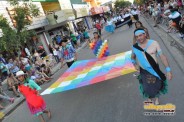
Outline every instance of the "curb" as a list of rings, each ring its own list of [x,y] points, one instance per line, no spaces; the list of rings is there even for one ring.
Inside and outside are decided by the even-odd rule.
[[[180,39],[179,38],[174,35],[176,34],[171,33],[167,33],[166,29],[162,26],[160,25],[158,25],[158,28],[165,32],[167,35],[173,39],[173,41],[177,41],[175,42],[170,43],[172,44],[173,43],[178,45],[183,51],[184,53],[184,40]],[[183,42],[182,43],[182,41],[183,41]]]
[[[4,118],[14,110],[23,102],[24,102],[25,99],[21,94],[20,98],[15,99],[14,103],[10,105],[9,105],[4,109],[1,111],[0,112],[0,120],[4,119]]]

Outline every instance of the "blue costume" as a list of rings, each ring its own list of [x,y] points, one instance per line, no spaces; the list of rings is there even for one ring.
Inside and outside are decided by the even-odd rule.
[[[150,45],[154,42],[153,40],[149,40],[146,46],[146,48],[142,49],[137,42],[132,48],[133,52],[136,56],[139,62],[140,66],[140,75],[138,77],[140,85],[140,90],[143,96],[143,97],[148,98],[152,98],[159,97],[160,94],[164,94],[167,93],[167,81],[165,75],[160,71],[159,66],[155,61],[150,54],[146,52],[146,51]],[[156,52],[159,53],[161,52]],[[144,55],[145,53],[145,57]]]

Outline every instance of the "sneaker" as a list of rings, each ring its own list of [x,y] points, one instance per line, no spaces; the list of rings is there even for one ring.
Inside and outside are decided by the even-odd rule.
[[[184,38],[184,34],[180,34],[178,35],[180,38]]]

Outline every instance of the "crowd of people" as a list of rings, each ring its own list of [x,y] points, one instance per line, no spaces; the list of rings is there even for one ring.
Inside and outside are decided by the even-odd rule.
[[[147,98],[151,101],[154,99],[155,104],[159,104],[158,98],[162,92],[164,95],[167,91],[167,81],[165,75],[162,73],[157,65],[157,54],[161,59],[166,68],[167,75],[167,79],[171,80],[172,78],[171,70],[168,63],[167,59],[164,55],[157,41],[151,39],[147,28],[145,28],[139,19],[139,14],[142,14],[147,17],[154,19],[155,24],[155,28],[161,20],[169,19],[168,33],[174,30],[179,32],[181,38],[184,38],[184,34],[183,17],[180,12],[180,6],[172,0],[168,2],[163,3],[151,2],[145,3],[145,6],[136,7],[132,7],[123,8],[118,11],[113,13],[106,17],[101,17],[93,21],[97,32],[94,32],[94,41],[101,41],[102,30],[103,28],[110,33],[114,33],[115,27],[119,27],[120,24],[123,25],[127,24],[130,29],[133,25],[133,21],[135,21],[135,27],[133,43],[132,63],[135,65],[139,64],[140,75],[140,79],[139,79],[143,96]],[[36,115],[40,118],[41,122],[45,122],[42,113],[46,113],[50,119],[51,115],[50,110],[46,110],[46,104],[42,97],[38,96],[38,91],[42,88],[39,86],[52,80],[52,76],[51,67],[56,63],[61,63],[61,69],[66,63],[69,68],[77,59],[76,49],[80,47],[82,42],[91,42],[89,34],[86,27],[75,34],[71,32],[66,36],[56,35],[53,38],[53,44],[49,46],[50,55],[47,55],[42,45],[37,48],[39,49],[33,49],[31,53],[28,47],[25,43],[24,47],[20,47],[20,55],[15,51],[14,57],[8,58],[4,58],[1,54],[0,59],[0,65],[1,77],[2,81],[6,78],[8,90],[12,91],[16,97],[20,97],[20,93],[24,95],[28,103],[28,107],[32,114]],[[0,88],[0,98],[7,100],[13,103],[15,99],[10,97]],[[0,108],[5,108],[1,105],[0,103]],[[142,52],[145,52],[144,57]],[[54,64],[52,62],[54,59]]]
[[[20,92],[19,94],[18,87],[19,83],[16,77],[16,73],[20,71],[23,71],[26,75],[26,77],[30,79],[35,81],[35,83],[39,85],[39,86],[50,81],[51,81],[52,77],[53,73],[52,75],[51,68],[56,64],[61,62],[61,68],[65,63],[65,61],[69,68],[76,59],[77,61],[76,49],[80,47],[80,42],[85,42],[90,40],[89,34],[86,28],[81,32],[77,32],[80,34],[76,35],[71,32],[69,36],[61,37],[60,35],[56,35],[53,39],[53,45],[49,45],[49,48],[50,54],[47,54],[42,45],[37,47],[39,48],[30,50],[26,43],[25,45],[20,47],[19,50],[14,50],[12,56],[8,56],[6,52],[5,55],[0,54],[0,76],[1,84],[4,80],[5,81],[7,86],[7,90],[12,91],[15,96],[16,97],[20,97]],[[9,97],[3,90],[0,85],[0,98],[7,100],[13,103],[14,101],[14,97]],[[4,109],[4,106],[0,104],[0,108]]]
[[[141,10],[143,15],[147,18],[153,18],[155,24],[154,27],[158,26],[156,25],[159,24],[165,24],[167,27],[167,32],[170,33],[178,33],[178,37],[181,37],[179,38],[184,39],[184,15],[182,2],[181,0],[177,0],[177,2],[174,0],[164,0],[166,1],[162,2],[159,3],[155,1],[146,2],[143,6],[140,7]]]

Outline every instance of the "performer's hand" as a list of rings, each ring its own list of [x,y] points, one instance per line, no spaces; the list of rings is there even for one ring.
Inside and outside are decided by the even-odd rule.
[[[167,79],[170,80],[172,79],[172,73],[171,72],[167,72]]]
[[[136,64],[134,64],[134,66],[138,73],[140,72],[140,69],[138,65]]]

